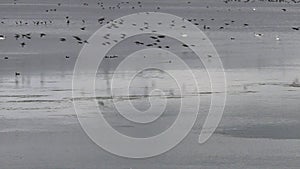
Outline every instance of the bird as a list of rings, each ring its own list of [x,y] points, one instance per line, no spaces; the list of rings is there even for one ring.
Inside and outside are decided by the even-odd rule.
[[[24,42],[20,43],[20,44],[22,48],[25,47],[26,43]]]
[[[253,34],[257,37],[262,37],[264,35],[261,33],[255,33]]]
[[[210,29],[210,27],[206,25],[204,25],[203,28],[204,30],[209,29]]]
[[[60,38],[61,43],[62,42],[66,41],[66,39],[64,38]]]
[[[65,56],[66,59],[69,59],[71,57],[69,56]]]
[[[183,47],[188,47],[188,45],[186,44],[182,44]]]
[[[83,27],[79,29],[84,30],[87,29],[85,28],[87,27]]]
[[[121,34],[121,39],[124,39],[126,36],[126,34]]]
[[[4,59],[7,60],[8,60],[8,56],[5,56]]]
[[[156,39],[158,38],[154,36],[150,36],[151,39]]]
[[[135,41],[134,43],[137,45],[144,45],[144,43],[143,42]]]
[[[78,41],[82,41],[82,39],[81,38],[77,36],[74,36],[72,37]]]
[[[293,30],[298,30],[296,31],[300,30],[300,27],[292,27]]]
[[[22,38],[32,39],[31,38],[31,34],[29,33],[25,34],[21,34]]]
[[[162,39],[166,37],[163,35],[157,35],[159,36],[157,37]]]
[[[187,37],[189,35],[185,34],[180,35],[183,37]]]
[[[0,35],[0,40],[5,40],[5,35]]]
[[[100,19],[99,17],[98,22],[101,23],[106,19],[103,17],[101,18]]]
[[[45,33],[41,33],[40,36],[41,38],[47,35]]]
[[[15,72],[15,76],[20,76],[22,74],[19,72]]]
[[[280,41],[280,39],[278,35],[276,35],[276,40],[279,41]]]

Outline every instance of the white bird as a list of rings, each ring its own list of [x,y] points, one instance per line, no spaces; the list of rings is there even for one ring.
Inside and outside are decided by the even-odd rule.
[[[276,35],[276,40],[279,41],[280,41],[280,39],[278,35]]]
[[[187,37],[189,35],[185,34],[180,35],[183,37]]]

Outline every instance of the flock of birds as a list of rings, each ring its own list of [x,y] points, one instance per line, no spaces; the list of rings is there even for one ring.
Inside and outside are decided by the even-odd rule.
[[[132,9],[143,8],[143,3],[139,1],[132,2],[126,1],[117,3],[114,5],[110,5],[108,6],[104,4],[105,3],[100,1],[96,4],[103,10],[115,10],[120,9],[124,7],[129,7]],[[142,45],[148,47],[166,48],[167,49],[171,47],[168,45],[161,45],[160,42],[166,37],[162,35],[158,35],[149,37],[155,42],[147,43],[140,41],[133,42],[137,45]],[[215,18],[206,19],[202,18],[185,18],[190,22],[199,27],[205,31],[213,28],[204,21],[208,21],[212,22],[215,21]],[[14,39],[18,41],[21,48],[25,48],[27,44],[32,40],[34,33],[19,33],[14,35]],[[40,20],[29,21],[25,20],[14,21],[17,26],[24,25],[29,25],[31,24],[35,26],[53,24],[56,22],[53,20],[46,20],[48,21]],[[231,25],[235,24],[245,28],[249,27],[251,25],[248,23],[238,23],[234,20],[227,20],[221,25],[213,29],[223,30],[227,29]],[[73,35],[70,37],[59,37],[58,40],[59,42],[63,43],[67,41],[71,38],[75,40],[79,44],[84,44],[88,43],[88,41],[79,36]],[[101,16],[93,22],[102,25],[106,23],[109,23],[113,20],[110,20],[106,17]],[[77,31],[86,31],[87,25],[87,19],[79,19],[83,26]],[[58,8],[53,8],[44,10],[46,13],[55,12],[59,11],[59,7],[64,5],[61,3],[57,3]],[[69,15],[64,18],[66,26],[68,26],[74,22]],[[38,38],[47,38],[47,33],[39,32]],[[264,33],[254,32],[254,36],[259,38],[264,36]],[[7,36],[3,34],[0,34],[0,41],[6,40]],[[291,29],[295,31],[300,31],[300,26],[295,26]],[[105,56],[105,58],[116,58],[119,56],[113,55],[111,56]],[[90,6],[90,3],[83,2],[81,6]],[[7,18],[1,18],[3,19],[0,24],[6,24],[5,19]],[[154,8],[157,12],[162,7],[158,6]],[[279,35],[276,35],[275,40],[279,41],[280,39]],[[140,29],[148,29],[147,23],[146,26],[141,27]],[[111,35],[107,34],[104,38],[109,39]],[[126,39],[126,34],[122,34],[122,39]],[[186,44],[182,44],[182,46],[187,48],[190,46]],[[185,2],[190,6],[192,5],[190,1]],[[287,12],[287,8],[283,8],[282,11]],[[235,40],[235,37],[230,37],[230,40]],[[70,56],[65,56],[66,60],[70,58]],[[253,12],[257,10],[256,8],[252,8]],[[9,56],[5,56],[4,59],[7,60]],[[18,4],[16,0],[14,0],[14,4]],[[175,23],[173,23],[169,26],[175,26]],[[108,42],[101,45],[109,45]],[[16,72],[16,76],[20,75],[20,73]],[[208,5],[206,8],[210,8]],[[136,25],[133,24],[133,26],[138,26]],[[162,24],[161,22],[157,24]],[[212,57],[211,55],[207,57]],[[78,21],[78,18],[75,20]],[[114,26],[114,24],[111,25]],[[181,27],[184,28],[184,26]]]

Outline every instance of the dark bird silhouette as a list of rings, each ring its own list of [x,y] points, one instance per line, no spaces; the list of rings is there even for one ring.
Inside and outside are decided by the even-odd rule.
[[[83,27],[79,29],[84,30],[87,29],[85,28],[87,27]]]
[[[25,47],[26,43],[24,42],[20,43],[20,44],[22,48]]]
[[[116,55],[112,55],[114,56],[110,56],[110,58],[118,58],[118,56]]]
[[[15,76],[20,76],[22,74],[19,72],[15,72]]]
[[[188,47],[188,45],[186,44],[182,44],[183,47]]]
[[[137,45],[144,45],[144,43],[137,41],[133,42]]]
[[[22,38],[32,39],[31,38],[31,34],[29,33],[27,34],[22,34]]]
[[[69,56],[65,56],[66,59],[69,59],[71,57]]]
[[[99,18],[98,21],[99,23],[104,21],[106,19],[103,17],[101,18]]]
[[[153,36],[149,37],[152,39],[157,39],[157,37]]]
[[[64,38],[60,38],[61,43],[62,42],[65,42],[67,40]]]
[[[210,29],[210,27],[206,25],[204,25],[203,28],[205,30]]]
[[[41,38],[46,36],[46,34],[45,33],[41,33],[40,36]]]
[[[292,27],[293,30],[298,30],[296,31],[300,30],[300,27]]]
[[[79,44],[88,43],[88,41],[86,40],[82,41],[78,41],[77,43]],[[106,42],[106,44],[111,44],[108,42]]]
[[[7,55],[6,57],[4,57],[5,60],[9,60],[8,59]]]
[[[74,36],[72,37],[78,41],[82,41],[82,39],[81,38],[77,36]]]

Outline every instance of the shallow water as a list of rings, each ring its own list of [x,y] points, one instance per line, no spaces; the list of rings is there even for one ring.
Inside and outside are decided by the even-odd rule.
[[[299,146],[299,110],[300,88],[290,86],[300,75],[299,42],[300,34],[290,28],[298,25],[299,6],[290,4],[248,3],[236,3],[226,4],[221,1],[192,1],[190,6],[186,2],[164,1],[160,2],[142,1],[143,8],[130,9],[137,2],[131,2],[119,10],[102,10],[95,5],[83,7],[81,1],[51,1],[39,1],[38,6],[36,1],[18,1],[18,5],[12,5],[9,0],[0,2],[0,20],[6,23],[0,25],[0,34],[6,34],[6,39],[0,42],[0,168],[44,168],[48,169],[61,168],[178,168],[279,168],[299,168],[300,151]],[[119,132],[136,137],[146,137],[155,135],[163,131],[171,125],[177,117],[178,107],[181,99],[187,100],[191,106],[195,104],[194,97],[200,94],[200,111],[196,122],[187,138],[175,148],[168,152],[156,157],[138,160],[127,159],[115,156],[101,149],[89,139],[80,126],[75,113],[72,100],[72,72],[81,46],[71,36],[76,35],[86,39],[101,26],[96,22],[99,17],[105,15],[111,20],[127,14],[142,11],[154,11],[158,5],[162,7],[160,12],[167,12],[188,18],[197,18],[201,29],[204,24],[211,26],[211,30],[205,30],[206,34],[214,44],[223,62],[227,80],[227,99],[223,118],[216,132],[207,143],[200,145],[197,141],[210,105],[211,92],[207,73],[203,70],[203,66],[189,50],[180,48],[179,43],[166,37],[161,46],[170,45],[170,49],[190,65],[198,78],[199,92],[195,89],[187,75],[187,70],[178,69],[175,62],[169,63],[168,57],[158,60],[150,60],[155,64],[165,66],[166,70],[179,74],[183,95],[181,95],[175,82],[167,73],[155,70],[136,72],[135,62],[127,71],[119,72],[114,77],[117,83],[111,88],[113,70],[122,59],[139,48],[132,42],[139,40],[150,42],[148,35],[130,38],[111,51],[108,55],[118,55],[118,58],[105,60],[96,77],[96,96],[92,97],[83,91],[77,98],[90,111],[88,101],[95,100],[107,121]],[[160,102],[168,100],[167,109],[158,120],[148,125],[141,125],[130,122],[119,115],[112,101],[122,107],[129,100],[138,110],[147,110],[150,98]],[[28,33],[32,33],[32,40],[26,40],[27,45],[23,50],[13,36],[17,33]],[[35,26],[31,25],[33,20],[48,20],[53,19],[54,24]],[[126,95],[126,88],[122,83],[136,74],[129,89],[130,95]],[[63,4],[58,12],[46,13],[46,9],[54,8],[58,2]],[[87,31],[80,31],[82,15],[86,21]],[[14,25],[20,19],[29,21],[29,25]],[[231,20],[236,20],[223,30],[218,28]],[[68,27],[65,23],[65,18],[68,14],[72,22]],[[150,92],[155,88],[159,88],[164,94]],[[105,2],[106,6],[115,5],[116,1]],[[60,36],[67,39],[66,43],[59,43]],[[47,34],[45,38],[38,38],[41,31]],[[255,37],[256,32],[264,34],[261,38]],[[22,76],[15,76],[15,72],[20,72]],[[281,8],[287,8],[288,12],[283,12]],[[280,41],[276,41],[276,36],[280,36]],[[223,91],[213,91],[218,95]],[[112,98],[111,89],[115,93]],[[245,28],[244,23],[250,24]],[[97,4],[94,0],[90,4]],[[71,56],[67,60],[64,56]]]

